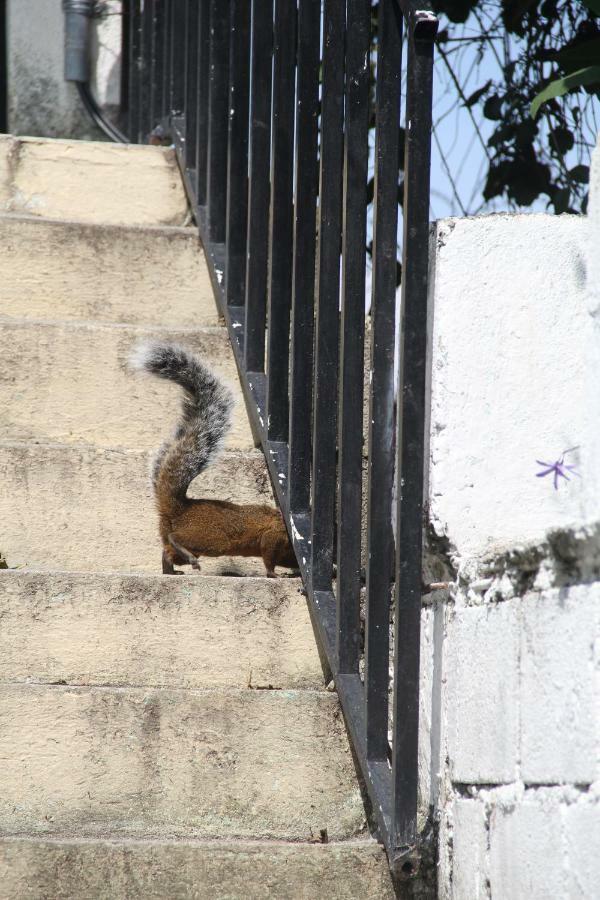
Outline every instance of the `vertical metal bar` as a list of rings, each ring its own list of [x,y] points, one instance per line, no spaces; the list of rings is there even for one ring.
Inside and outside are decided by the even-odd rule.
[[[209,84],[210,36],[210,0],[200,0],[198,24],[198,56],[197,79],[197,127],[196,150],[196,193],[198,205],[203,207],[206,203],[207,191],[208,130]]]
[[[343,186],[342,293],[338,443],[339,447],[337,580],[337,652],[339,672],[352,673],[358,671],[360,648],[360,608],[363,430],[363,380],[365,312],[365,271],[369,106],[370,0],[347,0],[345,137]]]
[[[151,94],[153,75],[152,33],[153,29],[153,5],[146,0],[142,6],[140,52],[140,116],[139,125],[141,142],[146,144],[151,126]]]
[[[414,34],[409,34],[408,49],[403,250],[400,347],[400,372],[398,398],[397,476],[398,488],[397,526],[398,548],[396,563],[394,692],[393,755],[394,814],[393,831],[399,852],[410,850],[417,838],[418,747],[420,641],[425,431],[425,398],[427,347],[428,247],[433,65],[433,44],[438,22],[430,13],[417,14]]]
[[[171,109],[170,107],[171,97],[171,33],[172,21],[171,8],[173,0],[162,0],[162,10],[160,19],[161,25],[161,30],[160,34],[162,38],[163,46],[162,87],[160,105],[160,113],[161,119],[169,118]],[[156,1],[161,4],[161,0]]]
[[[228,120],[228,91],[229,75],[228,62],[229,40],[229,0],[211,0],[210,7],[209,95],[208,100],[208,144],[207,167],[207,198],[209,235],[212,241],[222,243],[225,239]]]
[[[188,0],[186,31],[187,48],[186,55],[185,112],[185,160],[187,168],[195,168],[196,162],[197,116],[197,77],[198,55],[198,25],[199,7],[198,0]]]
[[[312,585],[314,591],[331,590],[332,581],[334,525],[336,485],[337,392],[338,364],[343,147],[344,78],[345,0],[325,0],[323,22],[322,99],[320,163],[320,191],[314,387],[312,507]]]
[[[247,0],[231,0],[229,106],[226,233],[225,292],[228,304],[243,305],[245,292],[248,191],[248,110],[250,66],[250,8]]]
[[[171,94],[170,111],[175,115],[180,115],[183,110],[185,86],[185,0],[171,0],[171,46],[170,53],[171,75]]]
[[[0,133],[7,133],[9,128],[8,119],[8,55],[7,32],[7,7],[6,0],[1,0],[0,5]]]
[[[321,0],[298,0],[297,99],[296,103],[294,236],[293,247],[291,375],[289,445],[289,507],[296,512],[307,511],[310,506],[310,487],[312,379],[316,234],[316,202],[318,187],[317,137],[320,15]]]
[[[150,105],[150,129],[154,129],[162,117],[162,102],[164,71],[164,4],[163,0],[150,0],[152,8],[152,54],[153,60]]]
[[[268,288],[267,405],[268,437],[274,441],[287,441],[289,422],[289,347],[293,246],[293,177],[296,34],[296,0],[275,0],[273,86],[273,125],[271,159],[271,197],[269,235],[270,274]]]
[[[392,558],[391,500],[393,478],[394,374],[394,350],[398,205],[398,161],[402,20],[395,0],[380,0],[378,11],[378,44],[376,102],[375,193],[373,244],[373,288],[371,314],[371,372],[368,459],[367,566],[365,656],[365,683],[367,706],[367,754],[369,759],[386,760],[388,751],[389,617]]]
[[[131,136],[129,132],[129,85],[131,73],[130,40],[131,16],[132,1],[123,3],[122,12],[121,43],[120,103],[118,126],[131,142]],[[5,1],[1,0],[0,5],[0,133],[5,133],[8,129],[6,102],[6,43]],[[5,105],[3,114],[2,107],[3,101]]]
[[[140,57],[141,47],[141,29],[142,21],[140,0],[132,0],[130,7],[130,45],[129,58],[130,72],[128,106],[128,134],[131,142],[138,142],[140,135],[140,97],[141,75],[141,61]]]
[[[268,254],[270,148],[273,25],[273,0],[252,0],[251,51],[250,138],[247,260],[245,302],[245,367],[247,371],[264,372],[266,302]]]

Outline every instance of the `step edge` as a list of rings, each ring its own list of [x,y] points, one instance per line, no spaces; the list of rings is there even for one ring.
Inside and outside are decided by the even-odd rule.
[[[67,578],[80,581],[92,579],[96,580],[124,580],[137,581],[150,580],[160,582],[167,581],[172,584],[172,577],[162,574],[133,572],[125,573],[116,570],[112,572],[93,572],[58,569],[54,570],[47,570],[23,567],[25,568],[0,570],[0,578],[17,578],[24,576]],[[270,587],[276,583],[299,591],[302,585],[300,576],[280,577],[274,580],[266,576],[245,576],[205,575],[185,579],[185,583],[188,588],[193,582],[198,588],[203,583],[219,585],[233,584],[238,579],[246,584],[258,584]]]
[[[13,212],[2,210],[0,214],[0,225],[4,222],[8,223],[16,221],[20,223],[52,228],[69,227],[76,227],[84,231],[103,231],[126,232],[142,235],[173,238],[179,237],[195,245],[203,253],[196,226],[179,226],[162,224],[150,225],[144,225],[103,222],[96,223],[85,220],[74,218],[67,219],[37,216],[17,211]]]
[[[384,846],[368,834],[363,838],[354,836],[347,839],[340,839],[324,842],[295,841],[279,839],[251,838],[216,838],[138,837],[124,837],[118,836],[94,837],[74,835],[41,835],[26,833],[0,834],[0,844],[20,843],[64,845],[71,846],[101,845],[105,844],[119,846],[159,846],[174,847],[183,846],[201,849],[213,850],[221,848],[234,851],[238,849],[297,849],[306,852],[321,852],[326,853],[328,848],[381,850],[384,854]]]
[[[191,337],[198,335],[205,335],[209,337],[222,336],[226,347],[230,348],[226,329],[220,324],[179,327],[175,328],[170,326],[114,322],[110,320],[78,319],[51,319],[16,316],[10,316],[0,312],[0,328],[8,327],[24,329],[28,328],[61,328],[68,331],[87,330],[102,332],[123,332],[127,330],[142,334],[167,334]]]
[[[45,693],[50,690],[60,693],[76,692],[83,695],[97,693],[123,695],[128,694],[142,697],[150,692],[164,696],[175,695],[177,699],[202,698],[209,696],[227,697],[234,696],[240,698],[259,695],[278,696],[285,695],[290,702],[307,697],[325,699],[326,703],[339,706],[337,692],[313,688],[292,688],[270,689],[243,688],[231,686],[225,687],[196,688],[170,687],[163,686],[151,687],[132,685],[81,685],[59,684],[48,682],[28,682],[0,681],[0,688],[16,688],[15,694],[33,690],[40,694]]]
[[[9,132],[0,135],[0,144],[10,142],[58,145],[66,146],[74,144],[94,148],[104,148],[109,147],[117,153],[137,152],[141,149],[148,150],[163,155],[170,153],[175,157],[173,148],[142,144],[109,142],[98,140],[88,140],[84,138],[73,138],[55,137],[40,135],[16,134]]]
[[[64,443],[44,440],[26,439],[21,440],[0,438],[0,450],[20,449],[51,450],[74,453],[85,451],[89,451],[95,454],[113,454],[132,457],[136,456],[145,460],[152,456],[153,449],[146,450],[134,447],[102,446],[78,442]],[[264,461],[264,456],[261,450],[257,448],[226,448],[220,452],[219,457],[210,465],[215,467],[222,458],[236,458],[242,456],[249,456],[253,459],[260,459]]]

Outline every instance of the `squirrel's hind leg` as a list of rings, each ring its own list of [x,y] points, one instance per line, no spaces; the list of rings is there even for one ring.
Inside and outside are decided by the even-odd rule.
[[[171,557],[166,549],[164,549],[162,555],[162,573],[169,575],[183,575],[184,573],[178,570],[174,570],[173,561]]]
[[[169,543],[180,557],[186,562],[190,564],[196,570],[200,571],[200,565],[197,559],[194,555],[175,540],[173,533],[168,535]]]
[[[266,576],[269,578],[276,578],[275,567],[277,558],[276,545],[271,535],[268,533],[263,536],[261,542],[261,554],[266,570]]]

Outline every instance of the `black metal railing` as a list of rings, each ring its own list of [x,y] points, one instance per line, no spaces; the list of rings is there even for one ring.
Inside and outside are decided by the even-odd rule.
[[[7,7],[6,0],[0,0],[0,133],[7,133],[9,129],[8,102],[8,57],[7,34]]]
[[[368,0],[131,0],[125,3],[128,69],[127,128],[132,142],[168,135],[175,147],[208,262],[217,301],[228,328],[248,406],[295,549],[314,620],[332,672],[354,749],[393,870],[411,876],[419,865],[417,829],[419,678],[426,390],[429,187],[433,44],[438,20],[413,0],[379,0],[376,17]],[[363,399],[370,114],[374,111],[375,130],[368,438],[363,442]],[[397,403],[394,388],[399,172],[403,70],[406,74],[401,307]],[[390,601],[393,597],[393,697],[390,710]],[[392,525],[394,467],[398,489],[395,549]],[[368,472],[366,521],[362,502],[365,465]],[[366,588],[361,583],[361,553],[366,561]]]

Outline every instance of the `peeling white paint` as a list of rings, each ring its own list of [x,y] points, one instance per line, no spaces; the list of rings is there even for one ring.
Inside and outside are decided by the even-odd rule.
[[[290,525],[292,532],[293,539],[297,541],[302,541],[303,537],[302,536],[296,527],[293,516],[290,516]]]

